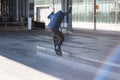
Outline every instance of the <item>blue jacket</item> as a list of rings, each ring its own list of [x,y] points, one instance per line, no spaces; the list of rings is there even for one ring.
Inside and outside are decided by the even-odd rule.
[[[48,28],[51,29],[59,29],[61,23],[64,18],[64,16],[68,15],[71,11],[70,9],[69,12],[65,12],[59,11],[56,13],[52,12],[49,16],[48,14],[48,19],[50,19],[50,23],[48,24]]]

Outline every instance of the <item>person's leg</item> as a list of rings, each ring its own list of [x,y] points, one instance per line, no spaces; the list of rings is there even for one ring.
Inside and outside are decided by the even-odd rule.
[[[62,32],[61,32],[58,30],[56,30],[52,29],[52,31],[54,34],[59,40],[58,45],[60,45],[61,46],[64,40],[64,36],[63,36]]]

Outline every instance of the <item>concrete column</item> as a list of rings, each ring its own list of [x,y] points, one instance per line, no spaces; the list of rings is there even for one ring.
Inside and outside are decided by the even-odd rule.
[[[27,21],[28,26],[28,30],[31,30],[32,28],[32,22],[30,16],[30,0],[28,0],[28,21],[27,19],[28,23]]]
[[[32,28],[32,21],[34,17],[34,0],[28,0],[28,30],[31,30]]]
[[[18,6],[18,0],[16,0],[16,16],[18,20],[18,12],[19,14],[18,9],[19,11]]]
[[[96,30],[96,0],[94,0],[94,30]]]
[[[61,30],[63,33],[67,33],[67,18],[65,17],[61,25]],[[61,0],[61,7],[62,11],[64,11],[65,13],[66,9],[67,5],[66,7],[67,0]]]
[[[28,19],[30,15],[30,0],[28,0]]]
[[[71,12],[68,17],[68,30],[70,31],[74,30],[72,28],[72,9]],[[69,3],[68,8],[69,6],[70,4],[72,8],[72,0],[69,0]]]
[[[69,15],[65,17],[62,23],[62,32],[67,32],[72,30],[72,13],[69,14]],[[63,4],[61,6],[63,11],[66,12],[68,11],[69,7],[70,4],[72,7],[72,0],[62,0],[61,4]]]
[[[62,0],[61,4],[62,4],[61,6],[62,8],[61,7],[62,11],[66,12],[67,10],[67,0]],[[63,21],[63,24],[67,23],[67,18],[65,17]],[[63,26],[66,27],[68,26]]]

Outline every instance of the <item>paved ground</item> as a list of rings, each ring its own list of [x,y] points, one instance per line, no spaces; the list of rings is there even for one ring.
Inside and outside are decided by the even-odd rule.
[[[117,60],[119,57],[119,42],[120,38],[119,33],[115,32],[108,32],[102,31],[104,32],[98,31],[91,31],[87,30],[75,31],[73,33],[69,34],[65,34],[65,41],[63,45],[62,46],[63,56],[61,57],[57,56],[54,52],[54,50],[52,40],[52,34],[48,31],[40,30],[36,30],[34,31],[8,31],[0,32],[0,76],[0,80],[10,80],[8,79],[15,80],[65,80],[100,80],[101,76],[102,75],[98,76],[96,75],[101,73],[101,72],[105,74],[104,76],[105,76],[103,80],[118,80],[120,77],[119,78],[120,72],[120,62]],[[115,52],[118,58],[114,60],[112,57]],[[103,69],[103,71],[100,70],[102,66],[102,68],[106,68],[105,64],[106,65],[107,65],[107,71]],[[109,68],[108,66],[109,64],[110,66]],[[112,65],[112,70],[111,68]]]

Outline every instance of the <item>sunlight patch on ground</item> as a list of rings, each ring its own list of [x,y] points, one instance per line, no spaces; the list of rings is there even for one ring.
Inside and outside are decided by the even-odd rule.
[[[115,80],[119,80],[119,78],[120,78],[119,73],[118,74],[117,73],[115,75],[111,75],[108,72],[114,69],[115,66],[120,68],[120,65],[119,64],[120,64],[120,60],[119,59],[120,58],[120,46],[118,46],[111,52],[111,55],[108,56],[108,57],[104,63],[98,73],[95,80],[109,80],[106,76],[110,76],[111,78],[115,78]],[[112,63],[112,65],[105,64],[108,62]],[[115,64],[118,64],[118,65],[115,65]],[[114,73],[113,71],[112,73]],[[116,77],[113,77],[116,76]],[[114,65],[115,65],[115,66]],[[106,71],[106,72],[105,72]]]
[[[19,63],[15,61],[0,55],[0,73],[1,77],[0,75],[0,80],[61,80],[53,76],[40,71],[34,69],[30,67],[23,64]]]

